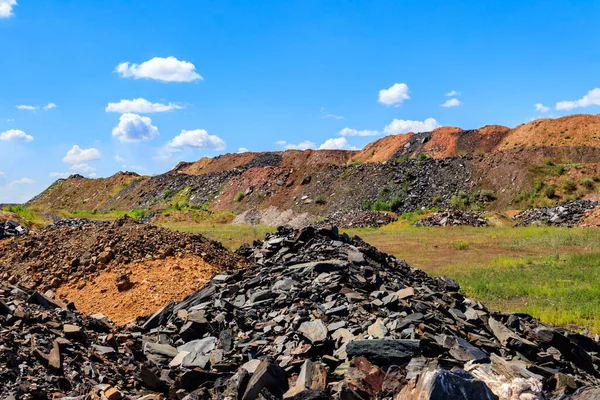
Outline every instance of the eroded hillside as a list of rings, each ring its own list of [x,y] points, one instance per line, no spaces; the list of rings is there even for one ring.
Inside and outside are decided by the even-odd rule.
[[[582,197],[596,192],[596,178],[600,168],[600,115],[573,115],[554,120],[548,119],[537,120],[511,129],[496,124],[470,130],[453,127],[443,127],[430,132],[388,136],[368,144],[362,151],[317,150],[228,154],[213,158],[204,158],[194,162],[183,162],[167,173],[151,177],[144,177],[128,173],[120,173],[108,178],[88,179],[78,176],[56,182],[29,204],[39,209],[52,210],[112,212],[137,209],[156,210],[191,208],[239,213],[249,210],[273,207],[322,218],[335,211],[365,208],[388,209],[399,212],[412,211],[419,208],[444,207],[461,200],[461,205],[501,209],[548,203]]]

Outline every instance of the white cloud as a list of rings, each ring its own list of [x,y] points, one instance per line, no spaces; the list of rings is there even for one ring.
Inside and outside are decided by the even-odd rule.
[[[207,131],[202,129],[198,129],[194,130],[182,130],[180,134],[175,137],[168,143],[168,147],[173,148],[190,147],[195,148],[218,150],[224,150],[226,146],[225,142],[217,136],[213,135],[209,135]]]
[[[159,134],[157,127],[152,125],[152,120],[148,117],[143,117],[139,115],[131,113],[125,113],[120,116],[119,124],[112,130],[112,136],[117,138],[122,142],[136,142],[149,140]]]
[[[35,182],[34,180],[30,178],[25,177],[11,182],[8,185],[9,188],[13,188],[16,186],[24,184],[34,184]]]
[[[82,173],[91,173],[97,170],[93,167],[88,164],[84,163],[78,163],[73,165],[69,168],[73,171],[76,171]]]
[[[143,166],[135,165],[131,165],[130,168],[134,170],[143,171],[144,171],[147,169]]]
[[[396,83],[388,89],[383,89],[379,91],[379,102],[388,105],[396,104],[399,105],[405,100],[409,99],[409,89],[407,85],[403,83]]]
[[[24,131],[16,129],[11,129],[4,132],[0,133],[0,140],[5,141],[22,141],[27,142],[32,141],[35,139],[30,135],[26,134]]]
[[[75,164],[81,163],[98,159],[101,157],[100,152],[96,148],[82,149],[77,145],[74,145],[71,150],[68,151],[65,157],[61,160],[66,163]]]
[[[134,64],[127,62],[122,63],[117,66],[114,71],[124,78],[145,79],[152,79],[165,82],[189,82],[204,79],[196,71],[193,63],[185,61],[181,61],[171,56],[166,58],[156,57],[140,64]]]
[[[340,120],[345,118],[342,116],[335,115],[327,112],[325,108],[323,106],[321,109],[321,118],[326,118]]]
[[[570,110],[574,108],[583,107],[587,107],[593,105],[600,105],[600,88],[595,88],[587,93],[585,96],[578,100],[572,101],[562,101],[556,103],[556,110]]]
[[[452,90],[452,91],[445,93],[445,96],[449,97],[458,96],[462,93],[455,91],[457,90]]]
[[[57,108],[57,105],[54,103],[48,103],[47,105],[43,106],[44,111],[45,110],[49,110],[52,109]]]
[[[125,159],[122,157],[118,155],[115,155],[114,158],[115,162],[122,164],[125,162]]]
[[[535,110],[540,112],[543,113],[544,113],[550,110],[550,108],[543,105],[544,104],[538,103],[533,106],[535,106]]]
[[[379,134],[379,132],[374,130],[358,130],[346,127],[342,129],[339,133],[341,136],[375,136]]]
[[[392,135],[393,134],[401,134],[411,132],[429,132],[440,126],[434,118],[428,118],[423,121],[403,120],[394,119],[391,123],[384,128],[385,133]]]
[[[5,173],[1,171],[0,172],[0,177],[6,176],[5,175]]]
[[[95,173],[89,173],[88,176],[90,178],[96,178],[97,174]]]
[[[7,120],[5,121],[9,122],[13,122],[16,120],[13,118],[7,118]]]
[[[65,179],[72,175],[71,173],[67,172],[50,172],[49,175],[50,177],[59,178]]]
[[[338,138],[333,138],[326,140],[320,147],[319,145],[319,150],[356,150],[356,147],[350,145],[345,137]]]
[[[443,107],[454,107],[459,106],[463,104],[462,102],[455,98],[452,98],[440,105]]]
[[[297,144],[292,144],[285,142],[287,141],[280,140],[275,143],[281,146],[286,150],[302,150],[313,149],[316,147],[316,143],[309,141],[308,140]]]
[[[0,0],[0,18],[8,18],[13,16],[14,14],[12,8],[17,5],[18,5],[16,0]]]
[[[238,153],[242,153],[249,152],[249,150],[247,148],[241,147],[238,149]]]
[[[129,113],[148,113],[165,112],[183,108],[184,107],[173,103],[165,104],[153,103],[143,98],[138,98],[131,100],[122,100],[117,103],[109,103],[105,109],[106,112]]]
[[[24,105],[17,105],[16,108],[20,110],[35,110],[39,108],[38,106]]]

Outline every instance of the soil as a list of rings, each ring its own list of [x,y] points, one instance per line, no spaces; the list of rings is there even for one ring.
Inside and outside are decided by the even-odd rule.
[[[185,256],[183,257],[169,257],[163,260],[147,261],[115,266],[112,271],[102,271],[98,276],[91,280],[82,289],[77,281],[62,286],[55,292],[60,298],[73,302],[79,311],[89,315],[100,313],[108,317],[113,321],[119,324],[133,323],[138,315],[149,315],[166,304],[170,301],[180,301],[194,291],[202,287],[216,273],[220,271],[219,267],[206,263],[200,256]],[[119,291],[115,283],[118,271],[125,271],[130,272],[130,279],[134,286],[130,289],[125,291]]]

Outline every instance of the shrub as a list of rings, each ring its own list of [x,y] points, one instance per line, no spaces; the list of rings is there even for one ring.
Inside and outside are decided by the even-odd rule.
[[[564,174],[566,170],[564,166],[562,165],[560,165],[556,167],[556,170],[558,175],[562,175]]]
[[[397,210],[402,206],[402,201],[398,198],[392,198],[389,203],[390,210],[395,212]]]
[[[405,172],[404,177],[405,179],[410,180],[414,179],[415,177],[414,173],[413,172],[409,170],[410,171]]]
[[[316,197],[315,202],[316,204],[320,205],[324,205],[326,202],[325,198],[321,195],[320,195]]]
[[[241,192],[237,192],[234,198],[234,201],[239,202],[245,197],[245,195],[244,193],[240,191]]]
[[[492,190],[481,190],[479,193],[479,197],[481,198],[485,201],[492,201],[496,200],[496,196],[494,194]]]
[[[544,164],[547,166],[554,166],[555,164],[553,160],[551,159],[553,158],[548,157],[546,158],[544,158]]]
[[[371,202],[368,200],[363,200],[361,203],[361,209],[364,210],[370,210],[372,206]]]
[[[432,198],[432,203],[435,204],[440,203],[442,199],[441,196],[437,195]]]
[[[381,188],[380,196],[384,196],[390,193],[391,191],[390,187],[388,185],[384,185],[382,189]]]
[[[132,218],[138,220],[142,218],[146,215],[146,210],[141,209],[137,208],[137,209],[132,210],[131,215]]]
[[[589,190],[593,190],[595,185],[593,180],[589,178],[584,178],[580,181],[580,185],[584,187]]]
[[[556,190],[555,186],[548,186],[545,190],[545,196],[550,199],[551,199],[555,198],[556,194]]]
[[[418,157],[419,160],[423,160],[428,158],[426,154],[424,153],[420,153]]]
[[[170,198],[171,196],[172,198],[172,192],[168,189],[164,191],[163,195],[163,199],[165,199],[165,200]]]
[[[390,205],[386,202],[381,200],[377,200],[371,207],[372,210],[379,211],[391,211]]]
[[[565,180],[563,184],[563,189],[568,193],[572,193],[577,189],[577,185],[574,181],[567,179],[569,180]]]
[[[457,240],[453,245],[455,249],[460,250],[466,250],[469,248],[469,244],[467,241],[461,240]]]
[[[599,181],[600,183],[600,176],[594,176],[593,179],[593,181],[598,183]]]

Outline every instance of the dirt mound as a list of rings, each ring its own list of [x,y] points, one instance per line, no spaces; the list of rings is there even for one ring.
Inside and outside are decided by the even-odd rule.
[[[66,179],[59,179],[43,192],[30,201],[27,205],[46,210],[57,210],[64,209],[74,211],[91,211],[96,210],[112,198],[118,195],[120,191],[135,181],[147,179],[135,173],[127,172],[120,172],[112,176],[105,178],[89,179],[79,175],[73,175]]]
[[[366,145],[363,150],[360,151],[351,158],[350,162],[383,162],[389,160],[406,145],[414,134],[410,133],[402,135],[391,135],[377,140]]]
[[[332,225],[341,228],[379,227],[396,221],[397,219],[396,215],[392,213],[369,210],[354,210],[350,211],[337,211],[330,214],[319,225]]]
[[[263,210],[251,209],[240,214],[233,219],[232,224],[247,224],[273,226],[282,226],[286,225],[296,228],[302,228],[311,225],[314,221],[308,213],[297,214],[290,210],[281,211],[277,208],[272,206]]]
[[[104,271],[117,271],[132,263],[177,256],[198,256],[210,265],[227,270],[244,264],[243,260],[229,252],[219,244],[199,235],[189,234],[149,225],[137,223],[125,216],[110,224],[57,227],[33,232],[28,235],[8,240],[8,243],[0,248],[0,276],[13,284],[18,282],[25,287],[43,292],[49,289],[57,289],[66,284],[78,285],[96,278]]]
[[[415,223],[414,225],[419,227],[428,226],[473,226],[478,227],[487,226],[488,224],[487,220],[483,218],[482,213],[473,211],[449,210],[437,212]]]
[[[60,286],[56,293],[59,297],[74,303],[79,311],[89,315],[100,313],[105,315],[115,322],[121,324],[131,323],[140,315],[149,315],[170,301],[180,301],[192,292],[201,288],[216,273],[223,270],[218,266],[209,264],[198,256],[188,255],[179,257],[167,257],[162,260],[155,260],[131,263],[114,269],[103,270],[93,279],[70,283]],[[125,290],[120,290],[116,283],[125,273],[129,283]]]
[[[577,114],[554,119],[547,118],[535,120],[526,124],[520,125],[513,129],[506,137],[504,141],[498,148],[498,150],[510,149],[518,147],[545,146],[557,147],[580,146],[587,146],[600,147],[600,114],[595,115],[583,114]]]
[[[600,207],[596,207],[586,212],[586,214],[580,219],[579,226],[584,227],[593,227],[597,228],[600,227]]]

